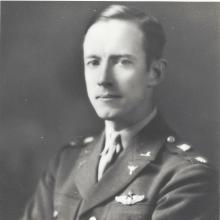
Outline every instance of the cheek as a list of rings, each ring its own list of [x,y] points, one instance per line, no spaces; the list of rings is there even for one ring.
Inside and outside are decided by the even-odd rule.
[[[137,72],[128,77],[124,77],[124,80],[121,76],[120,83],[121,81],[121,85],[119,85],[123,93],[127,93],[130,97],[135,97],[142,96],[146,93],[147,87],[147,82],[146,77],[144,77],[141,73],[140,76]]]
[[[86,87],[88,92],[92,92],[94,90],[95,86],[95,76],[94,78],[91,74],[89,75],[90,74],[85,74],[85,81]]]
[[[144,100],[146,96],[146,88],[142,85],[144,84],[139,84],[133,83],[130,90],[131,96],[130,96],[133,101],[135,102],[139,102],[140,100]]]

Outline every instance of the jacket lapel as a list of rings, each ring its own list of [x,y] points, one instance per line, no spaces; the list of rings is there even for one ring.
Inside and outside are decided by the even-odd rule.
[[[75,180],[75,184],[83,199],[84,198],[88,195],[88,194],[91,188],[96,184],[96,180],[97,168],[99,160],[100,153],[102,149],[104,140],[104,131],[102,134],[95,138],[95,139],[88,147],[84,149],[79,157],[79,159],[73,171],[73,175]]]
[[[158,116],[152,120],[149,125],[144,128],[134,139],[134,143],[125,150],[121,156],[116,161],[105,173],[102,179],[91,187],[84,199],[79,214],[80,212],[80,216],[89,210],[94,207],[108,199],[112,198],[125,188],[132,180],[136,178],[141,171],[152,161],[155,160],[156,157],[166,139],[167,135],[173,134],[173,133],[161,118],[162,117]],[[148,154],[150,151],[150,156],[143,156]],[[88,170],[86,173],[88,174]]]

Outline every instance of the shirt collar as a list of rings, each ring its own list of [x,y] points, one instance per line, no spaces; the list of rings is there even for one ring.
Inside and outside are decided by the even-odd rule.
[[[151,113],[144,118],[144,119],[137,123],[131,126],[126,128],[119,131],[115,131],[110,127],[108,123],[105,123],[105,132],[106,142],[108,142],[108,140],[112,134],[112,133],[116,133],[121,135],[121,139],[123,148],[125,148],[131,143],[131,139],[140,131],[146,126],[147,126],[152,119],[156,116],[157,112],[157,108],[154,108]]]

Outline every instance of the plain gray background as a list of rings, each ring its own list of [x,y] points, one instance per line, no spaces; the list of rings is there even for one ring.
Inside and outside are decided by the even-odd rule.
[[[21,214],[26,202],[36,187],[37,181],[52,155],[63,145],[81,135],[90,135],[102,130],[102,123],[96,116],[88,101],[85,88],[81,56],[81,41],[86,24],[91,16],[98,10],[110,4],[109,2],[2,2],[1,12],[2,10],[1,48],[0,101],[1,105],[0,112],[0,219],[9,220],[16,219]],[[160,110],[176,131],[189,143],[196,147],[202,154],[206,155],[215,166],[219,166],[218,148],[220,141],[220,119],[219,115],[220,105],[220,85],[219,65],[220,55],[220,3],[162,3],[143,2],[127,4],[144,10],[160,19],[165,29],[168,40],[165,55],[169,63],[165,82],[158,88],[157,97]]]

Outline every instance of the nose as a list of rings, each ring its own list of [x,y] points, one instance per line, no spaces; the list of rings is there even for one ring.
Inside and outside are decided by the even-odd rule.
[[[104,63],[103,62],[103,67],[101,68],[100,75],[99,79],[97,84],[100,86],[107,87],[112,87],[113,85],[112,69],[112,67],[110,63],[108,62]]]

